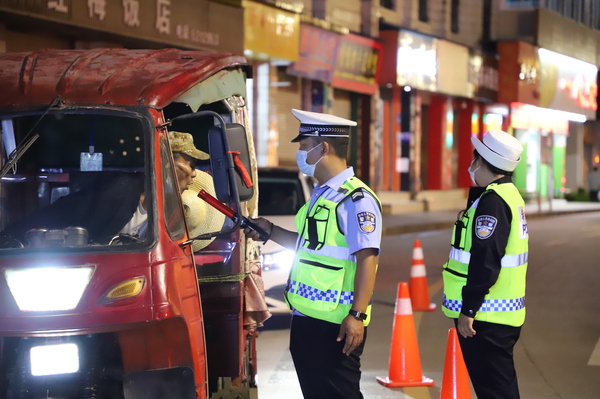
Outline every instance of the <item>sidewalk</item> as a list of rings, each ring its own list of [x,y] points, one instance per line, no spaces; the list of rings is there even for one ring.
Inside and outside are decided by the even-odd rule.
[[[441,229],[451,228],[456,220],[458,212],[463,208],[458,208],[453,210],[433,211],[425,211],[406,213],[395,213],[383,215],[383,235],[395,235]],[[556,199],[551,202],[543,202],[541,206],[534,202],[526,204],[526,217],[530,219],[571,213],[590,212],[600,212],[600,203],[596,202],[570,202],[560,199]]]

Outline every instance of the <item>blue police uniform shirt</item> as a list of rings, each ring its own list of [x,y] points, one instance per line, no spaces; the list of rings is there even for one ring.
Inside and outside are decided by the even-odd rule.
[[[356,202],[349,198],[343,201],[338,208],[338,217],[341,231],[344,233],[351,255],[363,249],[371,248],[376,249],[379,254],[382,233],[381,212],[375,199],[370,194],[365,193],[364,197]],[[311,209],[318,197],[323,194],[326,190],[330,189],[337,191],[344,182],[355,175],[352,166],[348,168],[321,185],[315,188],[310,199],[309,209]],[[364,219],[365,215],[369,216],[369,225],[375,228],[369,229],[364,229]]]

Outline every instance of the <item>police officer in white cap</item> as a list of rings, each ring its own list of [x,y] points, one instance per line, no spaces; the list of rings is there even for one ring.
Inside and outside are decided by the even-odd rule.
[[[492,130],[486,133],[482,142],[473,136],[474,157],[468,171],[475,186],[470,189],[467,208],[460,216],[454,228],[449,259],[443,269],[444,291],[442,307],[445,314],[454,319],[465,362],[477,397],[481,399],[519,399],[519,392],[513,357],[513,348],[520,335],[525,316],[525,281],[528,262],[528,234],[524,201],[511,180],[512,174],[519,162],[523,147],[516,138],[501,130]]]
[[[371,303],[381,239],[381,205],[374,192],[355,176],[352,168],[347,166],[346,159],[351,126],[356,126],[356,122],[331,115],[293,109],[292,113],[300,122],[299,135],[291,141],[300,145],[297,155],[297,164],[301,171],[316,178],[319,183],[310,200],[296,215],[297,232],[288,231],[261,218],[255,221],[270,234],[270,238],[285,247],[296,250],[296,255],[285,292],[286,300],[293,313],[290,337],[290,349],[304,398],[353,399],[363,397],[360,391],[360,360],[371,315]],[[248,231],[254,239],[260,239],[257,234]]]

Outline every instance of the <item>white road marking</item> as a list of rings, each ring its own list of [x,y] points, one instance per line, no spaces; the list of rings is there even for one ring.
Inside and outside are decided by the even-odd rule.
[[[588,362],[588,366],[600,366],[600,337],[592,353]]]

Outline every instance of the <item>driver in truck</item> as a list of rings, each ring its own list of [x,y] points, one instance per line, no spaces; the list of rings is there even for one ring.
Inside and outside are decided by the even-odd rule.
[[[180,193],[182,193],[188,188],[196,174],[196,163],[199,159],[203,161],[209,159],[209,155],[195,147],[192,135],[188,133],[169,131],[169,140],[175,164],[175,170],[179,185]]]
[[[22,242],[28,242],[25,238],[26,232],[32,229],[64,229],[71,225],[86,229],[90,242],[102,242],[119,234],[139,238],[145,238],[147,227],[147,209],[143,184],[143,175],[138,173],[122,174],[107,173],[93,178],[82,189],[60,198],[53,203],[8,226],[2,234],[15,237]],[[196,174],[195,168],[197,160],[208,160],[210,155],[194,147],[192,134],[171,131],[169,136],[174,162],[175,172],[181,194],[187,188]]]
[[[199,160],[208,160],[210,155],[196,148],[193,142],[193,136],[188,133],[170,131],[168,135],[172,153],[174,158],[175,172],[177,177],[180,194],[184,192],[189,186],[196,175],[196,162]],[[140,200],[135,212],[129,221],[120,231],[121,234],[126,234],[144,238],[147,227],[147,207],[145,203],[145,194],[141,193]]]

